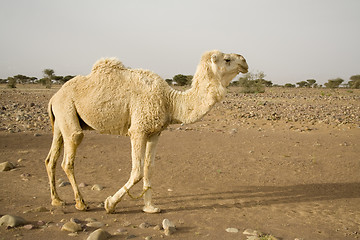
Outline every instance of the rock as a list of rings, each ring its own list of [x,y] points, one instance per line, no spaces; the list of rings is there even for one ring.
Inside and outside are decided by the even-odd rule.
[[[146,235],[145,240],[149,240],[152,239],[152,236],[147,236]]]
[[[72,184],[69,183],[71,182],[64,181],[60,183],[59,186],[60,187],[64,187]]]
[[[127,229],[121,228],[119,230],[118,228],[114,234],[115,235],[127,235],[128,234]]]
[[[44,221],[40,220],[37,222],[37,226],[44,226],[46,223]]]
[[[143,224],[142,222],[139,226],[139,228],[143,229],[151,227],[150,226],[150,224],[145,222]]]
[[[0,218],[0,226],[5,225],[3,226],[10,227],[14,227],[26,225],[27,221],[21,217],[17,216],[9,215],[5,215]]]
[[[69,233],[68,236],[73,237],[77,237],[78,235],[78,233],[76,232],[74,233]]]
[[[127,227],[128,227],[132,224],[131,223],[130,221],[124,221],[122,225],[122,226]]]
[[[104,230],[100,228],[101,229],[98,229],[93,232],[88,236],[87,240],[105,240],[111,237],[111,234]]]
[[[101,222],[93,221],[94,222],[90,222],[86,224],[87,227],[100,228],[104,226],[105,226],[105,224]]]
[[[175,226],[173,222],[172,222],[168,219],[164,219],[162,223],[163,229],[169,229],[170,227],[174,227],[175,229]]]
[[[224,231],[231,233],[237,233],[240,231],[236,228],[228,228]]]
[[[82,230],[82,229],[81,225],[74,222],[68,221],[70,222],[65,223],[62,227],[61,229],[62,231],[77,232]]]
[[[45,207],[41,206],[43,207],[38,207],[34,209],[32,209],[32,212],[48,212],[49,210]]]
[[[94,218],[87,218],[86,217],[85,222],[95,222],[98,220]]]
[[[87,184],[82,182],[82,184],[81,182],[78,186],[79,188],[83,188],[89,185],[87,185]]]
[[[160,225],[156,225],[156,227],[155,225],[153,229],[156,230],[162,230],[162,227]]]
[[[130,235],[125,238],[128,239],[136,238],[136,235]]]
[[[34,225],[30,224],[26,224],[28,225],[24,225],[23,228],[27,230],[30,230],[34,228]]]
[[[0,172],[9,171],[12,169],[16,168],[15,167],[13,163],[7,161],[0,164]]]
[[[164,219],[162,223],[162,224],[164,231],[164,232],[166,236],[170,236],[172,234],[176,231],[176,227],[173,222],[172,222],[168,219]]]
[[[250,229],[246,229],[243,233],[243,234],[248,235],[256,236],[260,236],[263,234],[261,232],[254,230]]]
[[[75,218],[71,218],[70,221],[75,223],[80,224],[81,222],[79,219]]]
[[[230,130],[229,133],[231,135],[233,135],[237,133],[239,131],[235,128],[234,128]]]
[[[37,137],[41,136],[41,134],[39,133],[35,133],[34,136]]]
[[[91,190],[98,191],[104,190],[103,189],[104,187],[98,184],[96,184],[92,186]]]

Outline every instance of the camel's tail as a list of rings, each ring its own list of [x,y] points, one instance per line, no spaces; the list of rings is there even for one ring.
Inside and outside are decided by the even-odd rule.
[[[54,133],[54,125],[55,117],[52,110],[52,101],[51,99],[48,105],[48,112],[52,128],[52,132]]]

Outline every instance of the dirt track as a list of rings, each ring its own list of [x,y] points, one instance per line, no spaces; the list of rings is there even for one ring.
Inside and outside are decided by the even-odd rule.
[[[67,232],[59,231],[63,222],[75,218],[83,221],[87,218],[94,218],[107,225],[103,228],[113,235],[119,228],[126,232],[122,235],[115,235],[110,239],[125,239],[133,234],[138,240],[150,236],[154,239],[247,239],[241,232],[247,228],[255,229],[282,239],[355,239],[360,237],[360,154],[359,141],[360,133],[359,122],[360,92],[349,92],[345,91],[329,92],[312,91],[314,98],[309,102],[298,92],[291,98],[268,94],[253,96],[236,96],[236,89],[232,89],[225,101],[217,106],[202,122],[186,126],[175,125],[164,131],[160,139],[152,183],[154,201],[164,212],[153,215],[141,213],[142,200],[131,200],[128,196],[117,206],[116,214],[106,214],[103,208],[99,207],[106,197],[118,190],[128,179],[130,171],[130,143],[128,138],[87,132],[77,154],[75,169],[78,183],[85,182],[88,186],[80,189],[91,208],[88,212],[75,211],[71,186],[59,187],[58,192],[68,204],[63,208],[50,207],[50,195],[44,161],[51,143],[51,134],[44,122],[25,130],[20,119],[16,123],[21,132],[11,133],[5,125],[0,133],[0,162],[9,161],[18,164],[14,171],[0,172],[0,215],[10,214],[21,216],[33,224],[34,229],[28,230],[22,227],[11,229],[0,228],[0,239],[85,239],[95,228],[87,228],[76,237],[70,237]],[[327,109],[340,109],[349,105],[345,118],[330,111],[328,123],[322,119],[302,120],[302,114],[297,121],[289,121],[278,105],[280,119],[267,120],[267,108],[279,103],[291,102],[298,109],[305,104],[316,106],[321,105]],[[159,225],[164,218],[172,220],[178,229],[170,238],[152,227],[144,229],[138,227],[142,222]],[[17,94],[4,89],[1,96],[1,104],[30,102],[24,96],[32,96],[33,92],[21,91]],[[42,93],[38,99],[31,98],[41,113],[53,91]],[[244,113],[250,113],[247,109],[253,101],[253,116],[240,114],[240,109]],[[57,179],[66,177],[58,163]],[[95,183],[105,187],[102,191],[90,190]],[[224,230],[231,227],[239,229],[239,233],[228,233]],[[42,206],[50,211],[42,212],[30,211]],[[140,183],[131,190],[136,195],[141,189]],[[339,122],[335,119],[346,119],[349,123]],[[46,222],[45,226],[38,226],[38,221]],[[2,123],[8,123],[2,113]],[[325,95],[332,100],[321,100]],[[264,100],[269,103],[264,105],[258,104]],[[311,95],[306,89],[306,99]],[[268,110],[274,113],[276,108]]]

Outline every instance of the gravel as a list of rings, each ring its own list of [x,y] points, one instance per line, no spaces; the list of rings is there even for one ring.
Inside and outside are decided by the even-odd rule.
[[[218,116],[213,120],[205,116],[204,120],[190,127],[176,127],[175,130],[195,130],[199,127],[206,127],[215,123],[229,126],[243,124],[252,120],[259,120],[271,122],[298,123],[313,125],[322,124],[334,126],[345,125],[360,127],[360,91],[357,89],[352,90],[346,89],[339,89],[335,90],[327,89],[291,89],[274,87],[272,88],[267,88],[265,93],[259,94],[247,94],[239,93],[238,88],[230,88],[227,95],[224,100],[217,104],[209,114]],[[47,111],[47,105],[51,97],[56,91],[56,89],[45,90],[43,89],[26,89],[18,90],[0,89],[0,102],[0,131],[12,133],[23,132],[33,132],[35,137],[44,132],[51,132],[51,127]],[[229,128],[230,134],[235,134],[236,130]]]

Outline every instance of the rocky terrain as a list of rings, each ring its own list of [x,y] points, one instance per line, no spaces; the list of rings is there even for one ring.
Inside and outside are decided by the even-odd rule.
[[[333,126],[337,126],[346,125],[350,127],[360,127],[360,90],[336,89],[337,90],[324,89],[305,89],[268,88],[265,93],[259,94],[246,94],[238,93],[239,89],[235,87],[231,87],[226,97],[222,102],[217,104],[213,110],[200,122],[188,128],[194,129],[199,128],[206,128],[213,125],[220,125],[226,128],[233,126],[238,126],[249,123],[249,120],[264,121],[270,124],[285,123],[293,127],[299,125],[311,129],[316,125],[323,124]],[[21,88],[18,90],[0,88],[0,114],[1,118],[0,123],[0,131],[13,132],[46,132],[50,131],[50,127],[48,119],[47,106],[48,101],[57,90],[59,86],[54,89],[48,90],[35,88],[37,86],[32,86],[33,88]],[[212,116],[220,116],[215,118]]]
[[[75,210],[72,188],[60,166],[61,158],[57,166],[56,177],[58,193],[68,203],[62,207],[50,206],[50,192],[44,161],[51,144],[51,129],[47,114],[47,103],[58,87],[50,90],[34,85],[27,85],[14,89],[0,88],[0,239],[90,239],[206,239],[299,240],[360,239],[360,163],[359,159],[360,117],[360,90],[297,89],[269,88],[262,94],[240,94],[238,88],[231,87],[225,99],[200,121],[189,125],[173,125],[163,132],[159,142],[152,184],[154,203],[164,210],[159,214],[146,214],[141,211],[142,200],[134,200],[127,196],[118,204],[115,214],[106,214],[102,202],[127,181],[131,168],[129,138],[86,132],[85,137],[77,152],[75,172],[80,189],[90,207],[90,211],[82,212]],[[141,183],[130,190],[133,197],[141,193]]]

